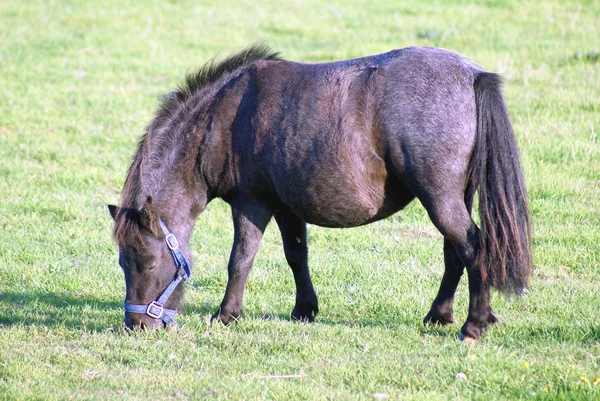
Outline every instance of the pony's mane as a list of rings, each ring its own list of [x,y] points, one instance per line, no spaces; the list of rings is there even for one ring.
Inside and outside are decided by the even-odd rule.
[[[156,114],[158,119],[161,120],[170,116],[174,115],[176,110],[196,93],[202,89],[218,81],[222,78],[240,69],[260,60],[280,60],[279,53],[272,51],[271,47],[263,44],[254,44],[220,62],[215,62],[215,59],[210,60],[195,72],[187,74],[184,82],[179,85],[177,90],[166,95],[163,99]]]
[[[142,160],[149,151],[149,139],[155,131],[159,131],[161,126],[176,115],[178,110],[198,92],[231,74],[260,60],[280,60],[279,53],[273,51],[269,46],[262,44],[254,44],[220,62],[215,62],[215,59],[210,60],[195,72],[186,75],[184,82],[179,85],[176,90],[164,96],[156,112],[155,117],[140,141],[127,175],[121,196],[121,206],[115,218],[115,224],[113,234],[118,245],[122,245],[126,243],[143,245],[140,229],[139,209],[143,206],[139,204],[139,197],[143,190],[143,186],[141,180]]]
[[[134,244],[138,243],[143,244],[139,222],[140,222],[139,213],[136,206],[136,202],[137,194],[142,191],[141,184],[141,163],[145,139],[147,135],[146,133],[140,141],[127,175],[121,196],[121,204],[115,217],[115,222],[113,234],[116,241],[119,246],[123,246],[127,242],[127,238],[134,238],[138,241],[128,241]]]

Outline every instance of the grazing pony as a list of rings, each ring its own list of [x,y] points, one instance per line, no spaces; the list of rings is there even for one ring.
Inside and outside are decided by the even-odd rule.
[[[464,268],[467,272],[470,296],[468,316],[461,330],[463,339],[478,340],[488,325],[497,321],[490,305],[490,287],[518,295],[526,287],[532,271],[530,217],[515,138],[502,96],[500,78],[460,55],[443,49],[413,47],[357,59],[327,63],[303,63],[284,60],[264,46],[253,46],[219,63],[210,62],[188,78],[175,92],[167,94],[139,144],[125,182],[120,206],[108,206],[115,221],[114,232],[126,281],[125,323],[128,328],[161,328],[175,322],[175,314],[183,298],[183,282],[191,273],[189,241],[196,219],[212,199],[221,198],[231,206],[235,234],[228,267],[228,281],[223,301],[212,318],[227,324],[241,316],[245,284],[264,231],[273,216],[281,232],[285,254],[296,283],[296,298],[292,318],[312,322],[319,309],[307,262],[306,223],[337,228],[355,227],[384,219],[418,198],[443,236],[445,270],[438,294],[424,320],[426,324],[453,324],[453,298]],[[476,190],[479,194],[480,228],[472,220],[471,211]]]

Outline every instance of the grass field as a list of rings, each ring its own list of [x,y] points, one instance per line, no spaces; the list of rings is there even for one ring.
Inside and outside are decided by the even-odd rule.
[[[203,1],[34,1],[2,0],[0,10],[0,399],[441,399],[600,399],[600,3],[551,0],[543,2],[491,1],[359,1],[297,2]],[[348,231],[309,227],[310,264],[322,311],[314,325],[289,322],[295,287],[274,223],[268,229],[249,281],[243,318],[238,324],[208,328],[206,320],[219,304],[226,284],[226,265],[232,238],[232,225],[227,204],[215,200],[199,219],[193,239],[195,273],[188,289],[180,330],[123,335],[122,330],[124,283],[111,234],[112,223],[105,204],[116,203],[136,144],[158,103],[158,97],[173,88],[187,72],[218,54],[221,58],[255,41],[266,41],[290,60],[325,61],[363,56],[412,45],[439,46],[457,51],[504,77],[506,98],[521,150],[535,227],[535,274],[529,293],[520,301],[509,301],[495,293],[492,302],[501,321],[475,346],[457,341],[460,326],[427,329],[420,324],[434,297],[443,271],[442,240],[418,202],[388,220]],[[462,280],[454,310],[461,323],[466,318],[467,286]]]

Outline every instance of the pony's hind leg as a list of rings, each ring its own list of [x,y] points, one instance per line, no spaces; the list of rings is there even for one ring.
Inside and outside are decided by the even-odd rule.
[[[318,303],[316,294],[310,277],[308,265],[308,254],[306,228],[306,223],[290,211],[286,209],[276,212],[275,217],[281,233],[285,255],[287,261],[292,270],[296,286],[296,298],[295,305],[291,313],[291,317],[296,320],[302,321],[313,322],[315,317],[318,312]]]
[[[424,319],[424,324],[429,325],[444,325],[457,323],[453,316],[453,306],[454,296],[459,283],[464,271],[465,266],[458,254],[454,246],[448,239],[444,239],[444,260],[445,268],[443,276],[437,296],[433,302],[430,310]],[[469,182],[465,191],[465,205],[470,216],[472,211],[474,190]]]
[[[259,203],[244,199],[239,202],[231,202],[234,225],[234,241],[228,266],[228,280],[225,295],[219,309],[211,318],[226,324],[241,317],[243,306],[243,299],[246,282],[265,229],[273,213],[271,209]]]
[[[430,310],[424,319],[424,324],[429,325],[444,325],[457,323],[453,316],[453,305],[454,295],[464,270],[464,265],[451,242],[447,239],[444,239],[444,255],[445,269],[438,293],[432,305]]]
[[[479,230],[475,223],[472,219],[462,198],[459,194],[452,195],[452,191],[438,197],[433,197],[426,195],[421,195],[421,201],[427,210],[432,221],[445,238],[454,248],[458,256],[466,268],[469,282],[469,310],[467,319],[461,330],[462,338],[469,340],[476,340],[480,338],[488,325],[497,321],[491,309],[490,302],[490,288],[483,280],[480,268],[480,257]],[[455,287],[454,280],[458,283],[457,276],[453,277],[443,289],[447,291]],[[456,270],[458,265],[455,260],[454,267]]]

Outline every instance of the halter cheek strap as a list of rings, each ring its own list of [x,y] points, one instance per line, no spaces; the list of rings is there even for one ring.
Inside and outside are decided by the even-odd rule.
[[[192,272],[190,263],[180,249],[177,239],[168,229],[162,220],[159,220],[160,226],[165,236],[165,242],[170,251],[177,268],[175,277],[159,297],[158,299],[148,304],[143,305],[139,304],[131,304],[124,301],[124,306],[125,312],[145,314],[154,319],[161,319],[167,325],[171,325],[176,324],[175,316],[177,312],[176,309],[167,309],[163,307],[181,281],[186,281],[190,277]]]

